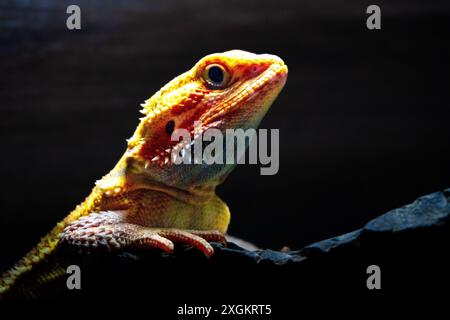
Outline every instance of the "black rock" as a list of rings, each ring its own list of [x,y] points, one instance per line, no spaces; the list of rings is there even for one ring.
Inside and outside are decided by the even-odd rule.
[[[64,258],[56,257],[61,265],[78,264],[82,271],[82,290],[67,290],[65,277],[46,283],[36,295],[37,297],[84,299],[88,298],[127,299],[141,299],[157,301],[162,297],[170,297],[172,304],[186,303],[192,299],[217,303],[226,301],[231,289],[233,297],[244,299],[251,297],[257,299],[280,298],[289,300],[294,297],[289,293],[292,289],[298,294],[308,294],[328,292],[368,292],[366,281],[368,277],[367,266],[378,265],[382,273],[381,282],[382,291],[390,293],[403,292],[433,292],[447,289],[449,265],[447,260],[449,249],[450,189],[419,198],[409,205],[391,211],[369,222],[359,230],[315,243],[297,251],[282,252],[270,250],[248,251],[230,242],[227,247],[214,243],[215,255],[208,260],[198,251],[186,246],[177,247],[172,256],[153,250],[86,256],[61,253]]]

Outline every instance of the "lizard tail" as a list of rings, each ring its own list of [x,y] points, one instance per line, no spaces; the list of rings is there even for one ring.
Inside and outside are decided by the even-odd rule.
[[[55,249],[59,239],[58,235],[64,228],[64,223],[61,222],[56,225],[51,232],[41,239],[37,246],[30,251],[22,258],[10,269],[4,272],[0,277],[0,301],[5,293],[10,290],[13,286],[22,275],[27,273],[33,269],[33,267],[50,255],[51,252]],[[57,275],[49,274],[42,279],[36,279],[40,282],[45,282]]]
[[[36,246],[23,257],[10,269],[1,274],[0,279],[0,301],[6,293],[12,289],[21,277],[29,272],[47,258],[55,249],[59,241],[59,236],[62,231],[63,233],[64,228],[82,216],[87,215],[94,204],[95,196],[92,195],[86,198],[85,202],[77,206],[74,211],[56,225],[48,234],[44,236]],[[62,268],[55,264],[50,270],[33,274],[35,276],[38,283],[45,283],[61,275],[66,272]]]

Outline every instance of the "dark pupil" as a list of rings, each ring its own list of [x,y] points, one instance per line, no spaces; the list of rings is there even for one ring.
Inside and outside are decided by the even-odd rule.
[[[223,72],[221,68],[217,66],[212,66],[208,71],[208,75],[210,79],[212,82],[220,84],[223,80]]]
[[[172,120],[171,120],[167,122],[166,126],[165,130],[166,128],[166,132],[169,136],[170,135],[173,133],[175,126],[175,122]]]

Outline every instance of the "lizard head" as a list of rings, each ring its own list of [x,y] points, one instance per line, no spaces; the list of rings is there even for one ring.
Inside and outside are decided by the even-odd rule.
[[[203,186],[214,187],[219,184],[234,166],[230,165],[184,164],[173,164],[171,156],[173,149],[186,147],[184,142],[172,141],[171,136],[176,129],[186,129],[194,138],[196,121],[201,123],[201,132],[212,127],[224,133],[226,129],[249,128],[257,128],[261,120],[285,84],[287,77],[287,67],[281,59],[274,55],[264,54],[260,55],[238,50],[233,50],[222,53],[211,54],[201,59],[189,70],[168,83],[142,105],[144,115],[132,138],[128,141],[127,160],[135,175],[150,183],[162,184],[186,190]]]

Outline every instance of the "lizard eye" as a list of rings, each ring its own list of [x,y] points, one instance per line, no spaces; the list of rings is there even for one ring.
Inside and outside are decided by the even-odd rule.
[[[211,64],[206,67],[204,71],[203,77],[206,81],[207,85],[213,89],[222,89],[228,84],[230,77],[228,73],[223,66],[222,66],[218,64]]]
[[[165,129],[167,134],[170,135],[172,134],[175,128],[175,124],[174,120],[171,120],[167,122],[166,125]]]

